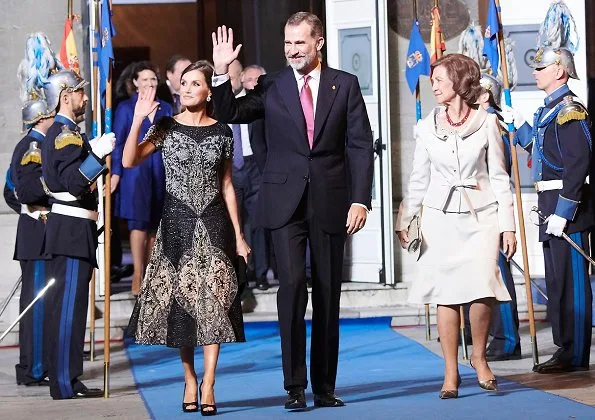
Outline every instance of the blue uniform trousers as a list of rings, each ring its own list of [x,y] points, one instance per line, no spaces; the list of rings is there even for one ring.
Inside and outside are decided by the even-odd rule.
[[[493,339],[490,344],[490,349],[499,353],[512,354],[520,351],[519,321],[517,307],[517,300],[515,288],[509,262],[507,262],[505,257],[500,252],[498,263],[503,280],[512,300],[509,302],[504,302],[498,305],[494,305],[492,316],[492,320],[491,335],[493,335]]]
[[[19,323],[19,343],[20,351],[19,364],[15,365],[17,385],[31,385],[44,379],[48,373],[47,364],[44,357],[47,336],[44,332],[44,308],[45,304],[44,299],[40,299],[25,315]],[[22,273],[22,282],[19,307],[21,313],[27,307],[39,292],[46,285],[46,263],[42,260],[24,260],[20,262]]]
[[[588,262],[562,238],[552,237],[543,243],[546,281],[548,298],[548,318],[552,326],[553,338],[556,345],[563,349],[560,359],[566,362],[570,361],[574,367],[588,367],[590,352],[592,328],[592,293],[590,281],[588,274]],[[588,231],[569,234],[571,238],[588,253]]]
[[[56,280],[56,284],[52,287],[46,301],[53,303],[46,306],[46,315],[48,319],[48,331],[49,337],[48,354],[50,386],[50,394],[55,399],[65,399],[73,397],[75,393],[85,388],[77,379],[83,372],[83,352],[88,306],[89,284],[93,268],[92,264],[88,260],[64,256],[55,256],[48,262],[48,271]]]

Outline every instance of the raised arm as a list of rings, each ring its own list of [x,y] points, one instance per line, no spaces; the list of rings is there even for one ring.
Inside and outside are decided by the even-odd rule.
[[[155,99],[156,90],[153,86],[139,93],[137,102],[135,106],[131,127],[126,140],[122,157],[122,165],[126,168],[130,168],[140,164],[156,150],[156,146],[153,142],[145,140],[138,144],[138,138],[143,120],[157,108],[159,104]]]
[[[262,93],[262,87],[264,83],[264,77],[261,76],[258,83],[253,91],[249,91],[246,96],[236,99],[232,91],[231,84],[228,73],[229,66],[237,57],[241,48],[241,43],[234,50],[233,43],[233,29],[223,26],[217,28],[217,33],[212,32],[213,52],[213,61],[215,69],[215,75],[212,81],[212,87],[213,101],[216,117],[219,121],[227,123],[249,123],[264,117],[264,109]]]

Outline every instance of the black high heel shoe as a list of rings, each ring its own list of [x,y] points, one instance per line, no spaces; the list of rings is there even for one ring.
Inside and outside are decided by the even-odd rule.
[[[183,412],[197,412],[198,410],[198,405],[199,407],[198,401],[190,402],[184,402],[184,399],[186,387],[186,383],[185,382],[184,389],[182,407]]]
[[[216,404],[203,404],[202,401],[202,388],[203,382],[202,380],[199,386],[199,398],[201,402],[200,405],[200,411],[202,416],[212,416],[217,414],[217,409]],[[212,411],[207,409],[212,408]]]
[[[439,398],[442,399],[454,399],[458,398],[458,389],[461,383],[461,379],[460,374],[457,379],[457,389],[451,390],[441,390],[439,394]]]
[[[498,387],[497,380],[494,376],[494,378],[487,380],[483,380],[483,381],[478,379],[478,384],[480,388],[486,391],[493,392],[498,392]],[[474,367],[471,359],[469,359],[470,365],[474,370],[476,368]]]

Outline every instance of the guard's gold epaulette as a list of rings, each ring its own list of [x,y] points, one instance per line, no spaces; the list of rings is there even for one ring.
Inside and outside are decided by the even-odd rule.
[[[28,149],[23,156],[20,163],[23,167],[24,166],[30,163],[34,163],[41,164],[42,160],[41,159],[41,151],[38,147],[37,141],[31,141]]]
[[[58,135],[55,139],[55,149],[58,150],[63,148],[69,145],[73,145],[79,147],[83,146],[83,140],[80,134],[75,131],[73,131],[66,125],[62,127],[62,133]]]
[[[577,100],[571,96],[566,96],[563,101],[564,105],[560,110],[557,115],[557,122],[560,126],[570,121],[579,121],[586,120],[588,116],[588,112],[584,105]]]

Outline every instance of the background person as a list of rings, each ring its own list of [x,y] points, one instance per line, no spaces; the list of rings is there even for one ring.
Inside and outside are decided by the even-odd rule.
[[[132,80],[137,92],[130,98],[120,103],[115,113],[114,120],[114,132],[117,139],[116,148],[112,157],[112,178],[111,183],[112,193],[117,192],[114,207],[114,212],[117,217],[126,220],[130,234],[130,244],[134,267],[131,290],[133,295],[138,295],[144,270],[154,244],[156,233],[161,217],[165,192],[165,172],[161,152],[154,153],[140,165],[133,168],[124,168],[122,164],[123,149],[133,121],[135,105],[138,99],[138,93],[157,86],[157,71],[151,63],[145,61],[137,63],[134,69]],[[143,122],[138,138],[139,143],[153,123],[164,116],[172,116],[171,106],[163,101],[158,100],[159,105]]]

